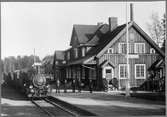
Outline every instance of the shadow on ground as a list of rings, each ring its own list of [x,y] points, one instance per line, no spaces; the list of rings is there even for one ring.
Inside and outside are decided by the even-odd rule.
[[[11,87],[7,85],[3,84],[1,86],[1,98],[9,99],[14,100],[28,100],[28,99],[25,95]]]

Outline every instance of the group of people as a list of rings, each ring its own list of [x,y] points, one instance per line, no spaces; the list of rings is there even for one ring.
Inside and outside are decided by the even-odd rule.
[[[78,92],[81,93],[82,88],[84,85],[79,78],[78,80],[72,79],[71,86],[73,94],[74,92],[75,94],[77,88],[78,90]],[[60,90],[61,84],[59,79],[57,79],[56,82],[56,93],[60,93]],[[90,93],[94,92],[93,91],[93,84],[92,79],[90,79],[88,84]],[[64,88],[63,86],[64,90],[64,93],[67,93],[67,83],[68,85],[67,80],[66,78],[64,81]]]

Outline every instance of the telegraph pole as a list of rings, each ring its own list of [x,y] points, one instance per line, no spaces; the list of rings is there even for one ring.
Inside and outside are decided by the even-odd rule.
[[[129,67],[130,67],[129,62],[129,37],[128,33],[129,35],[128,26],[128,4],[126,0],[126,44],[127,48],[126,57],[126,62],[127,66],[126,64],[127,72],[126,76],[127,74],[126,88],[126,97],[130,96],[130,90],[129,92],[130,88],[129,90],[130,86],[129,81],[130,80]]]

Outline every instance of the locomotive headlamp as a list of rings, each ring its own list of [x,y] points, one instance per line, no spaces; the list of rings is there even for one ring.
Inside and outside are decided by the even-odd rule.
[[[31,86],[30,84],[29,88],[33,88],[32,84]]]

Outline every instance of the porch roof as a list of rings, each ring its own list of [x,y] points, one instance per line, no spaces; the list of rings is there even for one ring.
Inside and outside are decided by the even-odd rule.
[[[91,65],[95,65],[97,63],[93,62],[89,62],[91,61],[93,56],[86,56],[86,57],[76,60],[70,62],[65,65],[83,65],[83,64],[87,65],[87,64]]]

